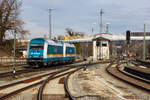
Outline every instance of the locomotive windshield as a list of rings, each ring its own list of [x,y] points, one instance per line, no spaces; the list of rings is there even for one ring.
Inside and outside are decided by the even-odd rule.
[[[30,47],[30,49],[43,49],[43,45],[41,44],[31,44]]]

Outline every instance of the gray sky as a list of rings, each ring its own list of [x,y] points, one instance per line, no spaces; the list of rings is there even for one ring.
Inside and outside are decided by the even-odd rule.
[[[105,28],[106,23],[110,23],[110,32],[113,33],[123,33],[127,30],[136,31],[143,31],[143,23],[147,24],[147,31],[150,31],[150,0],[23,0],[23,4],[21,16],[24,21],[26,22],[25,29],[27,29],[30,31],[31,35],[26,37],[32,39],[33,38],[45,35],[48,35],[49,29],[48,8],[55,8],[52,12],[52,28],[53,36],[60,35],[64,35],[66,34],[65,29],[67,28],[71,28],[75,31],[85,32],[87,34],[91,34],[91,30],[93,26],[94,30],[94,34],[99,32],[99,14],[101,7],[104,11],[103,20],[103,24]],[[103,29],[103,33],[105,31],[104,27]]]

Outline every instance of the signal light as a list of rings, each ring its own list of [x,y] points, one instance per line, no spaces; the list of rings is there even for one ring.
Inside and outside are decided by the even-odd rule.
[[[128,29],[126,32],[126,36],[127,44],[131,43],[130,42],[130,31]]]

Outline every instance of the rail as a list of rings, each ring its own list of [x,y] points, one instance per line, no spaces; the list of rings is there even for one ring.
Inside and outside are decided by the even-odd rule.
[[[49,81],[60,77],[68,74],[73,73],[83,68],[84,67],[80,67],[76,69],[75,70],[64,73],[56,76],[55,75],[61,72],[63,72],[67,70],[61,71],[59,71],[50,76],[45,80],[43,81],[41,87],[39,89],[37,97],[37,100],[42,100],[42,96],[44,88],[47,82],[49,82]],[[71,69],[71,68],[70,67],[70,69]],[[72,99],[71,98],[71,100],[72,100]]]
[[[45,76],[50,75],[50,78],[48,79],[52,80],[62,76],[67,75],[70,73],[72,73],[78,70],[83,68],[84,64],[79,64],[77,65],[69,65],[69,69],[73,68],[77,68],[78,69],[76,69],[72,71],[67,72],[62,74],[56,75],[57,74],[62,72],[62,70],[60,72],[60,70],[55,72],[49,73],[47,73],[41,76],[39,76],[36,78]],[[40,80],[42,81],[36,82],[34,83],[29,85],[16,90],[9,93],[5,94],[1,96],[0,97],[1,100],[4,99],[9,98],[9,97],[18,93],[25,90],[37,85],[42,84],[43,83],[44,85],[43,81],[44,83],[44,80]],[[26,80],[20,80],[15,83],[12,83],[11,85],[11,83],[6,85],[0,86],[0,89],[4,89],[10,87],[21,83],[25,81]],[[91,63],[86,65],[89,66],[94,65],[99,63]],[[64,69],[63,70],[67,70],[68,68]],[[26,79],[29,80],[31,79]],[[78,68],[76,67],[78,66]],[[73,67],[70,67],[71,66]]]
[[[136,78],[134,78],[130,76],[126,75],[126,74],[119,71],[119,67],[117,67],[121,64],[117,64],[116,67],[112,67],[114,68],[110,67],[113,65],[111,64],[109,65],[108,66],[106,69],[107,72],[111,75],[125,82],[127,82],[127,83],[139,88],[149,92],[150,91],[150,87],[148,83],[144,83],[146,82],[140,80]]]
[[[67,77],[65,77],[64,86],[66,94],[69,98],[70,100],[74,100],[74,99],[68,88],[68,82],[69,76],[73,73],[69,73],[71,74],[67,75]]]
[[[2,100],[8,98],[13,95],[18,93],[19,92],[23,91],[34,86],[41,84],[45,81],[44,80],[40,80],[42,81],[36,82],[34,83],[29,85],[16,90],[9,93],[5,94],[1,96],[0,95],[0,100]],[[41,75],[42,76],[38,76],[38,77],[42,77],[45,76],[50,75],[50,81],[51,80],[57,78],[61,76],[67,75],[69,72],[67,72],[63,74],[61,74],[55,77],[51,77],[51,76],[55,75],[64,71],[66,71],[72,68],[73,67],[68,67],[70,68],[65,68],[65,69],[54,72],[49,73]],[[23,82],[24,81],[26,80],[22,80],[14,83],[11,83],[7,85],[1,86],[0,89],[4,89],[9,87]],[[29,80],[28,78],[27,80]]]
[[[145,60],[145,61],[141,59],[135,58],[137,62],[139,62],[144,65],[146,65],[149,69],[150,67],[150,61]]]

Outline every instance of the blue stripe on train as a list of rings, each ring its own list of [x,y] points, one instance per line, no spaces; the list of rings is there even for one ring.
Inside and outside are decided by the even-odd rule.
[[[60,57],[48,58],[44,58],[44,61],[45,63],[57,61],[62,61],[75,60],[75,59],[74,55],[73,57]]]

